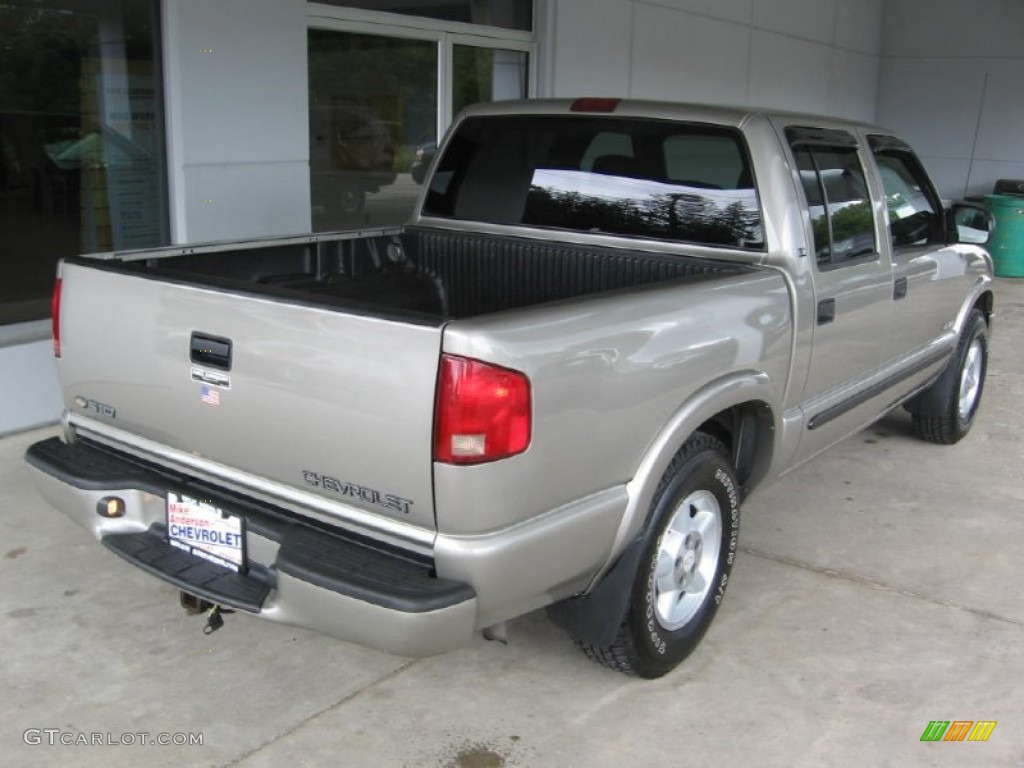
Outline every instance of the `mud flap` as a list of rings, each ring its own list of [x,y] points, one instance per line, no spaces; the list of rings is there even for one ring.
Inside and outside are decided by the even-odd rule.
[[[629,607],[632,587],[647,539],[646,529],[632,541],[609,571],[589,593],[561,601],[547,607],[548,617],[577,641],[597,646],[607,646],[614,643]]]

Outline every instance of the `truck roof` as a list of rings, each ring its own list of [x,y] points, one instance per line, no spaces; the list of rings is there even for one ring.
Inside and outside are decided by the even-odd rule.
[[[714,123],[738,128],[753,118],[758,117],[805,120],[821,127],[856,128],[889,132],[881,127],[865,122],[837,117],[753,107],[714,105],[605,97],[581,97],[577,98],[530,99],[489,102],[472,105],[461,112],[461,117],[501,115],[551,115],[590,114],[606,116],[651,118]]]

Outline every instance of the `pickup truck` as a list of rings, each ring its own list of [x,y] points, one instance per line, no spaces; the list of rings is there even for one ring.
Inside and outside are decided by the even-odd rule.
[[[957,443],[970,429],[982,397],[993,308],[992,262],[982,246],[990,223],[978,209],[944,206],[911,148],[891,133],[870,125],[810,116],[586,97],[480,105],[461,114],[437,153],[413,217],[406,227],[89,255],[62,261],[54,293],[54,342],[66,407],[62,435],[33,444],[26,454],[41,493],[123,559],[176,587],[186,608],[207,614],[211,632],[230,609],[399,654],[428,656],[467,644],[477,631],[499,636],[506,620],[543,607],[595,662],[648,679],[672,670],[700,642],[725,594],[737,549],[742,498],[902,404],[919,436],[935,443]]]

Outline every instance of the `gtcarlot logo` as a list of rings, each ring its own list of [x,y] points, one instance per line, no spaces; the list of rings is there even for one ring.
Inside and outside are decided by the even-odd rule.
[[[70,731],[54,728],[28,728],[23,733],[23,740],[27,745],[70,746],[202,746],[204,733],[126,732],[118,734],[111,732],[82,732]]]
[[[920,739],[923,742],[935,742],[939,741],[950,742],[981,742],[988,741],[998,721],[930,721]]]

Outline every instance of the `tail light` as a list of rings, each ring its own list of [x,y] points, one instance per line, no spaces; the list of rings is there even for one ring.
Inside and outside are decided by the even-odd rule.
[[[55,280],[51,303],[53,346],[55,357],[61,358],[60,329],[60,311],[62,284],[62,280],[58,278]]]
[[[615,98],[606,98],[582,97],[573,101],[570,107],[570,111],[574,112],[595,113],[614,113],[620,104],[621,99]]]
[[[442,355],[435,412],[434,459],[439,462],[458,464],[473,464],[494,461],[521,453],[528,448],[531,436],[531,404],[530,381],[522,373],[476,360],[448,355]]]

